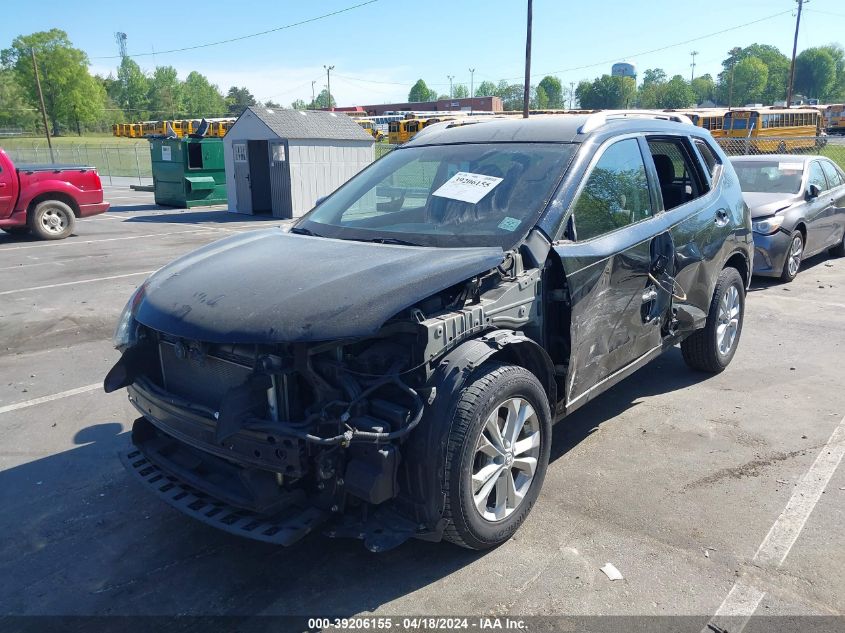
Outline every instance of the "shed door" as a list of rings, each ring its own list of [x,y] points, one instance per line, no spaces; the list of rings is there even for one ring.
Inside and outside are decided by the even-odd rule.
[[[283,140],[269,143],[270,173],[272,208],[273,217],[286,218],[292,218],[292,205],[287,141]]]
[[[246,142],[233,142],[234,168],[234,172],[237,206],[238,212],[253,213],[248,155]]]

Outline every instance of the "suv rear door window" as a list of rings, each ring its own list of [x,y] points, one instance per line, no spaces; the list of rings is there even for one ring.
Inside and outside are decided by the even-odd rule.
[[[574,222],[578,241],[591,239],[652,216],[648,183],[643,157],[636,139],[631,138],[614,143],[604,152],[592,171],[573,208]]]
[[[656,169],[665,210],[670,210],[703,195],[708,188],[695,159],[685,140],[678,138],[661,138],[649,138],[648,143]]]

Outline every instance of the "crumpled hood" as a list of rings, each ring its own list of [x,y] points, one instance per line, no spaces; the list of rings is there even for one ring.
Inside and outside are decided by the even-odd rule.
[[[499,265],[504,258],[500,247],[460,248],[417,247],[357,242],[297,235],[273,229],[245,233],[207,245],[169,264],[150,277],[135,314],[137,321],[153,329],[184,338],[219,343],[256,343],[317,341],[366,336],[375,333],[389,318],[422,299]]]
[[[802,200],[801,194],[768,193],[760,192],[744,192],[743,197],[750,210],[751,216],[753,218],[763,217],[772,215],[782,209],[787,208]]]

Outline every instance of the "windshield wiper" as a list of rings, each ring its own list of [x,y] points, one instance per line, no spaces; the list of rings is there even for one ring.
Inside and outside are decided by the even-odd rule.
[[[300,227],[293,227],[290,229],[290,233],[318,237],[324,237],[306,228]]]
[[[382,237],[378,238],[368,239],[354,240],[356,241],[371,242],[376,243],[397,245],[416,246],[423,246],[423,245],[405,240],[400,239],[396,238],[386,237]]]

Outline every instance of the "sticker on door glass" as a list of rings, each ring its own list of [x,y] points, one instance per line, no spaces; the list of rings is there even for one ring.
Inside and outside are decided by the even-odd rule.
[[[502,182],[503,178],[467,172],[458,172],[435,191],[431,195],[475,204]]]
[[[781,162],[777,164],[780,171],[803,171],[803,164],[799,162]]]
[[[522,222],[518,219],[507,216],[498,224],[498,228],[511,232],[515,231]]]

